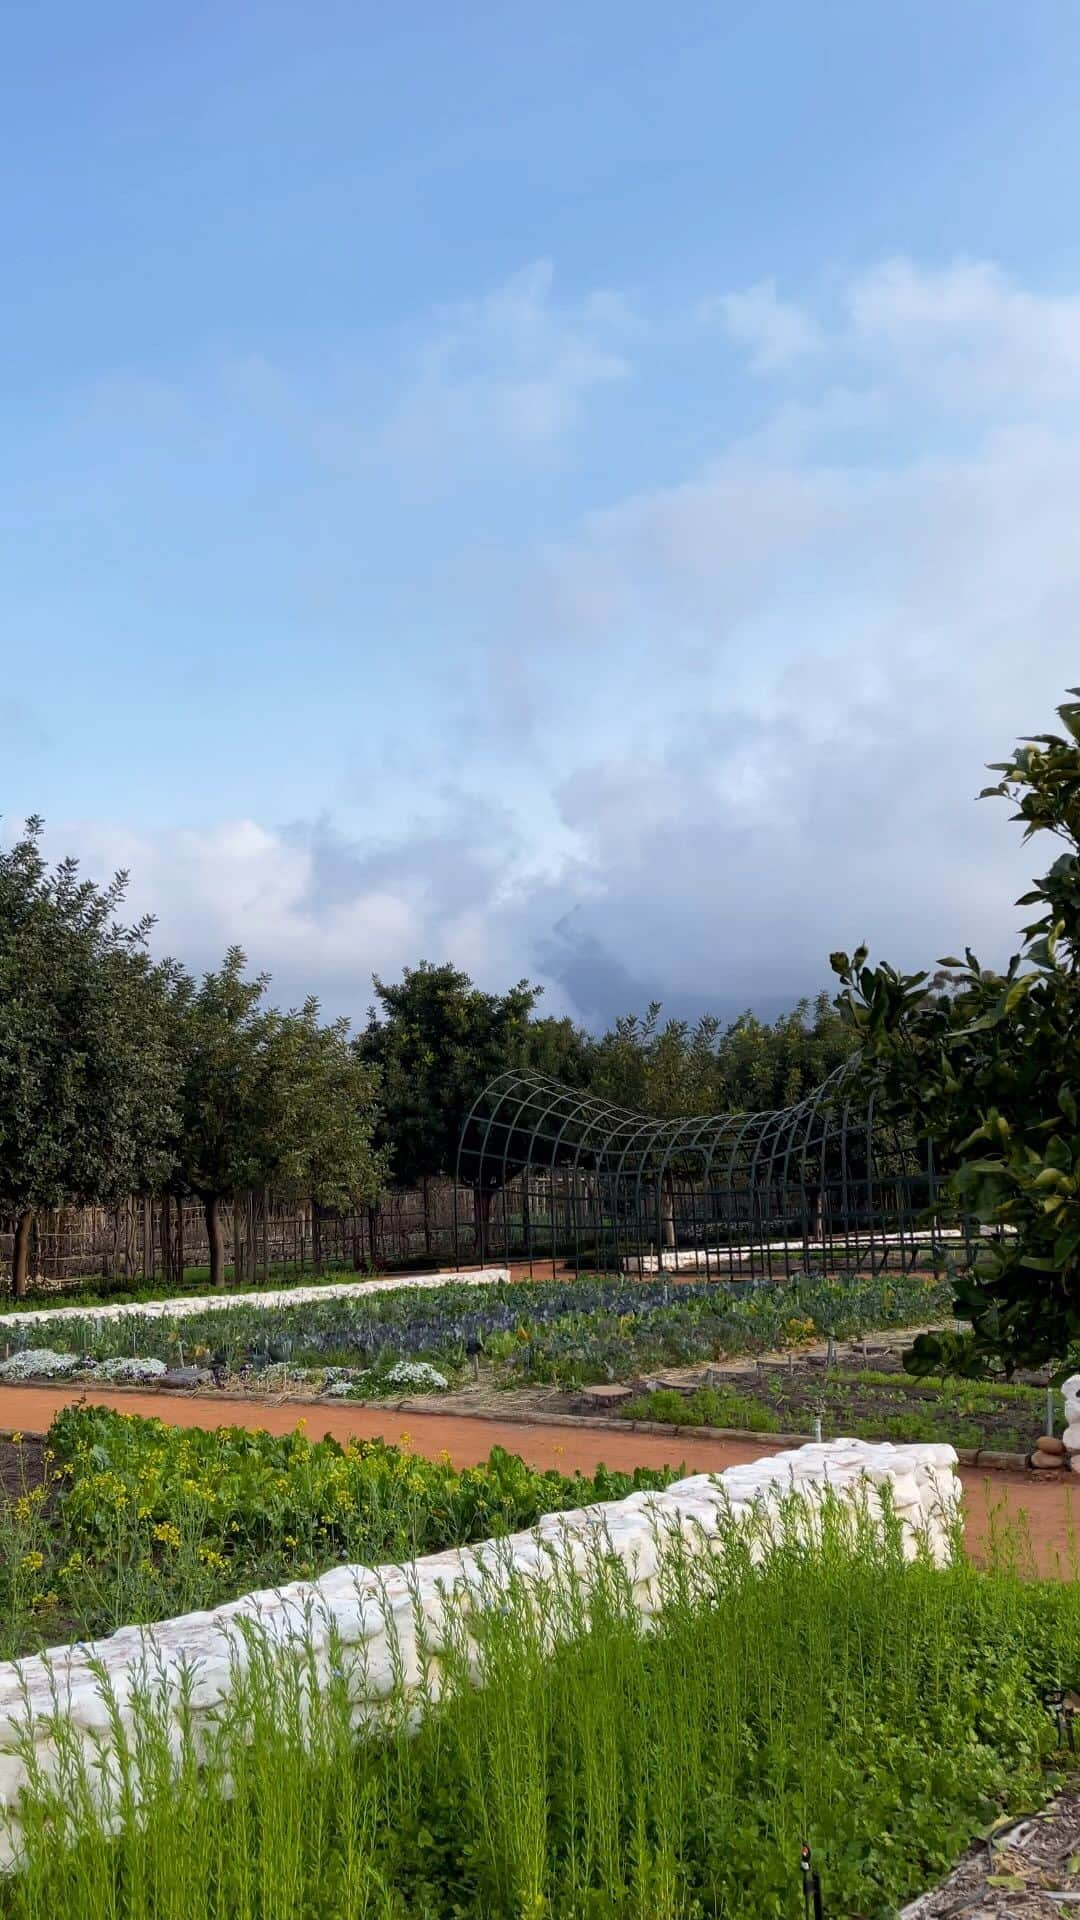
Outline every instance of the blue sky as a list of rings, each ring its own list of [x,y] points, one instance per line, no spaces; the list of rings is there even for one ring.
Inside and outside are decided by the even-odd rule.
[[[159,942],[200,966],[238,939],[289,1000],[315,987],[331,1009],[363,1015],[372,971],[450,957],[492,986],[525,973],[544,982],[548,1006],[594,1022],[657,995],[673,1009],[776,1007],[826,981],[828,948],[862,938],[901,962],[932,958],[967,939],[1003,955],[1025,866],[1001,814],[971,805],[983,761],[1043,724],[1080,663],[1080,245],[1076,225],[1080,36],[1066,4],[585,5],[307,6],[134,7],[46,5],[7,20],[0,83],[7,277],[0,317],[0,584],[4,830],[41,811],[53,850],[132,869],[132,904],[159,912]]]

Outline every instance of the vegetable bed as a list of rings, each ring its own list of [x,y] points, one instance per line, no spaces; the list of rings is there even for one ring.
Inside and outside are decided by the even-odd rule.
[[[301,1428],[287,1437],[235,1428],[184,1429],[91,1406],[72,1406],[57,1414],[45,1443],[0,1441],[0,1659],[70,1640],[98,1638],[124,1624],[147,1623],[226,1601],[248,1591],[318,1574],[337,1564],[397,1561],[530,1527],[541,1515],[668,1484],[674,1472],[643,1470],[630,1475],[599,1468],[593,1477],[538,1471],[497,1447],[485,1465],[456,1471],[447,1458],[433,1462],[380,1441],[308,1441]]]
[[[5,1920],[161,1920],[279,1920],[347,1915],[357,1920],[794,1920],[801,1914],[800,1845],[811,1844],[830,1920],[885,1920],[1009,1810],[1037,1806],[1056,1789],[1063,1761],[1045,1694],[1080,1677],[1080,1587],[1021,1582],[1010,1573],[903,1563],[899,1545],[870,1547],[830,1528],[813,1548],[795,1517],[757,1565],[732,1535],[717,1558],[668,1548],[662,1615],[643,1631],[626,1573],[612,1567],[589,1599],[570,1579],[552,1600],[532,1601],[524,1588],[484,1616],[479,1675],[451,1666],[449,1689],[412,1730],[404,1703],[387,1730],[354,1735],[346,1686],[333,1677],[309,1713],[304,1647],[290,1663],[255,1658],[236,1709],[199,1761],[185,1749],[177,1773],[148,1698],[136,1741],[143,1805],[111,1840],[76,1813],[82,1836],[72,1851],[57,1844],[80,1802],[77,1777],[40,1790],[23,1811],[29,1858],[0,1892]],[[551,1606],[559,1633],[572,1624],[576,1639],[553,1651]]]
[[[79,1318],[46,1319],[11,1340],[0,1378],[17,1379],[48,1369],[44,1358],[23,1357],[23,1349],[54,1351],[53,1369],[92,1378],[101,1369],[141,1359],[173,1367],[194,1364],[218,1379],[277,1385],[284,1375],[366,1398],[400,1390],[394,1371],[404,1363],[426,1362],[452,1385],[483,1371],[498,1385],[544,1382],[567,1386],[628,1379],[659,1367],[687,1365],[725,1355],[764,1353],[819,1337],[846,1338],[877,1328],[925,1325],[947,1313],[950,1291],[922,1275],[879,1275],[826,1279],[806,1277],[791,1285],[594,1278],[553,1283],[507,1282],[480,1288],[451,1284],[424,1292],[399,1288],[359,1299],[317,1300],[291,1307],[241,1305],[172,1321],[125,1316],[105,1323]]]
[[[823,1438],[846,1437],[900,1442],[941,1441],[962,1448],[981,1448],[1030,1454],[1046,1424],[1046,1392],[1043,1388],[1020,1384],[912,1379],[902,1372],[844,1366],[817,1369],[793,1358],[794,1364],[725,1378],[713,1374],[713,1382],[686,1393],[666,1387],[643,1393],[619,1405],[618,1412],[627,1418],[689,1427],[700,1426],[735,1428],[752,1432],[812,1433],[820,1417]]]

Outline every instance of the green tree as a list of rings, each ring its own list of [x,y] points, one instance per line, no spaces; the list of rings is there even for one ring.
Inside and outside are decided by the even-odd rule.
[[[956,1275],[956,1314],[972,1327],[965,1339],[927,1336],[917,1342],[907,1364],[916,1373],[944,1365],[971,1372],[1043,1365],[1061,1360],[1080,1336],[1080,766],[1080,695],[1078,688],[1058,710],[1065,732],[1031,737],[992,770],[1001,777],[981,795],[1010,798],[1026,839],[1045,831],[1063,841],[1064,850],[1019,904],[1039,909],[1022,933],[1022,948],[1002,974],[982,967],[969,949],[963,961],[948,955],[935,976],[867,965],[867,949],[832,956],[843,987],[839,1001],[862,1047],[866,1079],[878,1084],[879,1110],[915,1119],[920,1132],[935,1143],[958,1211],[989,1231],[971,1268]]]
[[[174,1064],[169,1050],[168,1007],[174,971],[170,963],[153,964],[146,949],[151,920],[126,927],[118,921],[128,877],[121,872],[104,888],[79,877],[78,864],[69,858],[50,872],[41,851],[42,822],[34,816],[10,851],[0,851],[0,1209],[14,1217],[13,1290],[18,1298],[25,1292],[32,1222],[36,1210],[81,1202],[106,1203],[159,1182],[168,1167],[168,1136],[173,1122]]]
[[[726,1028],[717,1045],[716,1108],[734,1111],[767,1111],[791,1106],[818,1087],[851,1054],[856,1043],[850,1024],[833,1005],[827,992],[819,993],[813,1001],[803,997],[792,1010],[772,1023],[762,1022],[749,1010]]]
[[[415,1188],[431,1177],[454,1174],[462,1128],[475,1101],[492,1078],[521,1060],[526,1047],[529,1017],[541,990],[522,980],[502,995],[486,993],[451,965],[422,962],[414,969],[406,968],[399,983],[373,982],[378,1002],[358,1043],[360,1055],[379,1070],[383,1119],[379,1142],[390,1151],[394,1184]],[[490,1204],[490,1193],[477,1196],[478,1215]]]
[[[595,1066],[596,1040],[569,1017],[540,1016],[527,1021],[510,1064],[540,1073],[569,1087],[583,1090],[590,1086]]]
[[[715,1016],[704,1015],[694,1024],[674,1019],[660,1024],[661,1004],[653,1003],[643,1017],[624,1015],[592,1047],[586,1061],[592,1090],[612,1103],[665,1120],[715,1112],[772,1110],[794,1104],[817,1086],[850,1055],[856,1042],[851,1027],[823,992],[812,1001],[804,998],[774,1023],[763,1022],[749,1010],[723,1029]]]
[[[596,1045],[593,1058],[592,1089],[598,1096],[616,1105],[664,1120],[708,1112],[715,1107],[717,1072],[715,1051],[720,1022],[706,1014],[694,1025],[673,1019],[660,1026],[661,1004],[653,1001],[643,1018],[632,1014],[620,1017]]]
[[[373,1143],[378,1117],[375,1074],[352,1045],[346,1021],[322,1025],[316,1000],[309,1000],[300,1011],[284,1014],[265,1004],[269,976],[246,977],[244,952],[232,947],[218,972],[208,972],[197,984],[187,976],[177,986],[174,1029],[182,1065],[179,1126],[176,1143],[176,1182],[203,1202],[209,1243],[211,1286],[225,1281],[221,1203],[255,1189],[336,1209],[374,1201],[385,1178],[384,1156]]]

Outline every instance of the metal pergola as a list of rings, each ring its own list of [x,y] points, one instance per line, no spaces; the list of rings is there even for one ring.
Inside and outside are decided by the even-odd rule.
[[[497,1260],[643,1273],[685,1270],[716,1277],[792,1277],[801,1272],[839,1272],[930,1264],[942,1241],[962,1238],[958,1225],[940,1225],[934,1212],[937,1188],[930,1149],[875,1117],[873,1097],[860,1090],[848,1061],[807,1097],[785,1109],[658,1121],[571,1089],[542,1074],[511,1070],[493,1079],[469,1112],[458,1149],[457,1185],[462,1198],[472,1190],[471,1220],[459,1202],[455,1228],[459,1264]]]

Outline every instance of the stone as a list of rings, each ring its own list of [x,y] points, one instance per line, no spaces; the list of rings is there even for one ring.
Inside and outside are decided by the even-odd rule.
[[[185,1366],[168,1370],[159,1376],[157,1383],[160,1387],[186,1390],[213,1385],[213,1375],[209,1370],[192,1366]]]
[[[1055,1435],[1042,1435],[1038,1442],[1038,1449],[1045,1454],[1051,1454],[1063,1456],[1067,1450],[1064,1440]]]
[[[1048,1453],[1040,1447],[1031,1455],[1030,1466],[1037,1471],[1060,1471],[1065,1463],[1065,1454],[1058,1454]]]

